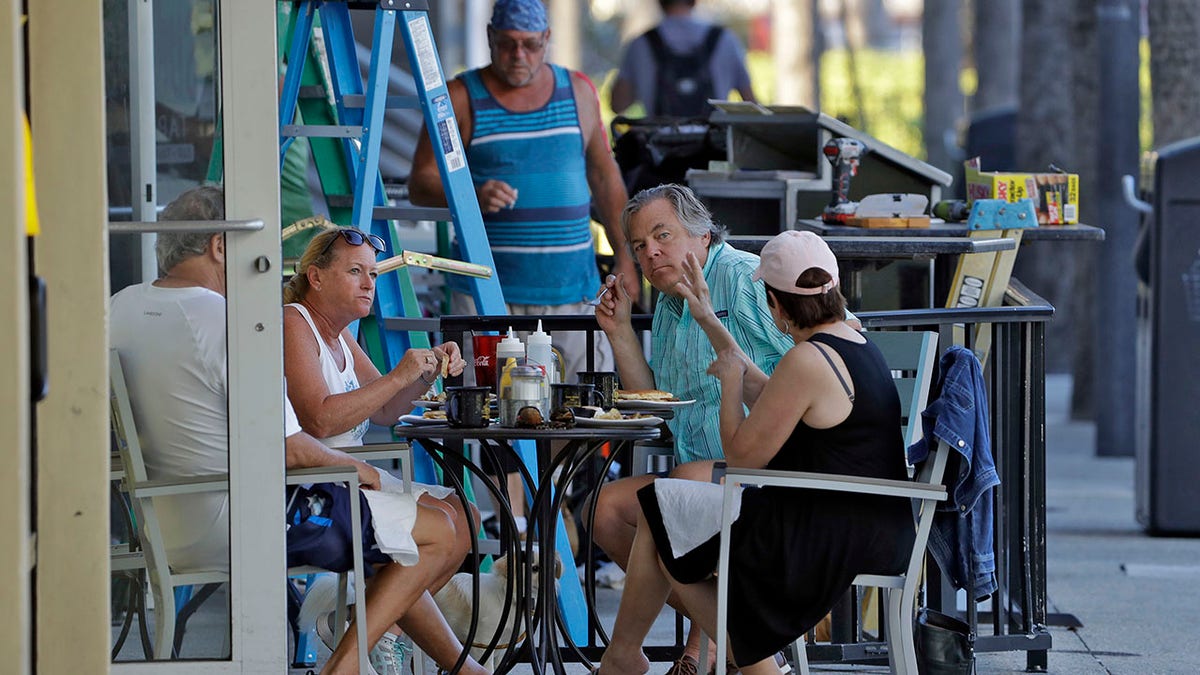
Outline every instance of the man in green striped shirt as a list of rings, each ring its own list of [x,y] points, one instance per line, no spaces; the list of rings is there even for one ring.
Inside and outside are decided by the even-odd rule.
[[[680,400],[695,399],[695,404],[677,408],[669,426],[674,437],[677,464],[673,477],[711,480],[712,462],[723,458],[718,421],[720,383],[705,372],[717,356],[704,332],[693,320],[676,288],[684,282],[683,263],[690,252],[701,262],[715,312],[752,362],[745,377],[744,401],[754,402],[779,360],[794,344],[772,321],[762,283],[750,280],[760,261],[757,255],[735,249],[724,242],[725,229],[713,222],[710,214],[687,186],[665,185],[642,191],[630,200],[622,213],[621,226],[641,270],[660,295],[654,312],[650,362],[644,356],[641,343],[630,322],[632,302],[619,278],[608,277],[609,290],[595,314],[611,343],[623,390],[658,389],[672,392]],[[635,493],[655,476],[636,476],[605,485],[599,497],[593,534],[596,541],[623,570],[626,566],[636,526],[639,507]],[[693,669],[699,653],[699,631],[691,631],[684,654],[672,669],[673,674]]]

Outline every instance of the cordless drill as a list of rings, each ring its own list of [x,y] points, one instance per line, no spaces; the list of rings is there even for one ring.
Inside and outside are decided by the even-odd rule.
[[[822,215],[823,221],[830,224],[843,224],[856,213],[858,204],[849,200],[850,180],[857,172],[861,158],[868,154],[869,148],[862,142],[855,139],[841,137],[829,139],[823,147],[823,154],[833,167],[833,192],[831,201],[825,208]]]

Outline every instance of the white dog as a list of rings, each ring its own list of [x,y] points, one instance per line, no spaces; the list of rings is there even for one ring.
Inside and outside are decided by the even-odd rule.
[[[480,600],[478,624],[473,641],[469,646],[471,655],[479,661],[497,631],[504,609],[507,593],[509,560],[507,556],[496,559],[489,573],[479,576],[479,588]],[[460,572],[452,577],[434,596],[435,601],[456,636],[465,643],[471,622],[472,606],[472,573]],[[518,646],[524,639],[523,628],[515,643],[508,643],[512,638],[512,630],[517,620],[517,607],[510,607],[505,627],[498,637],[496,648],[486,663],[481,663],[489,670],[494,670],[494,663],[501,661],[510,647]],[[535,550],[532,563],[533,587],[528,595],[531,599],[536,596],[540,568],[538,555]],[[563,566],[560,555],[555,552],[555,579],[560,578],[563,572]]]

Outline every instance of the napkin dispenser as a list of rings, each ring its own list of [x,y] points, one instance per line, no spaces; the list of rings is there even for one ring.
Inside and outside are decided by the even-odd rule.
[[[544,418],[549,416],[549,385],[546,372],[540,367],[527,364],[517,364],[509,367],[501,379],[501,386],[499,396],[499,424],[505,427],[515,427],[519,412],[522,408],[530,406],[537,408]]]

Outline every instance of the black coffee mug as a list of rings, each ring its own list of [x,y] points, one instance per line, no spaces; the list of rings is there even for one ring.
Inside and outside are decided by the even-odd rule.
[[[483,428],[490,424],[488,401],[491,388],[487,386],[446,387],[446,409],[447,419],[450,424],[457,427]]]
[[[586,406],[597,406],[601,404],[600,394],[592,384],[578,384],[556,383],[550,385],[551,392],[550,399],[550,410],[566,407],[571,408]]]
[[[580,384],[592,384],[599,395],[599,405],[606,408],[610,408],[614,405],[615,393],[619,386],[618,373],[610,371],[591,371],[576,373]]]

